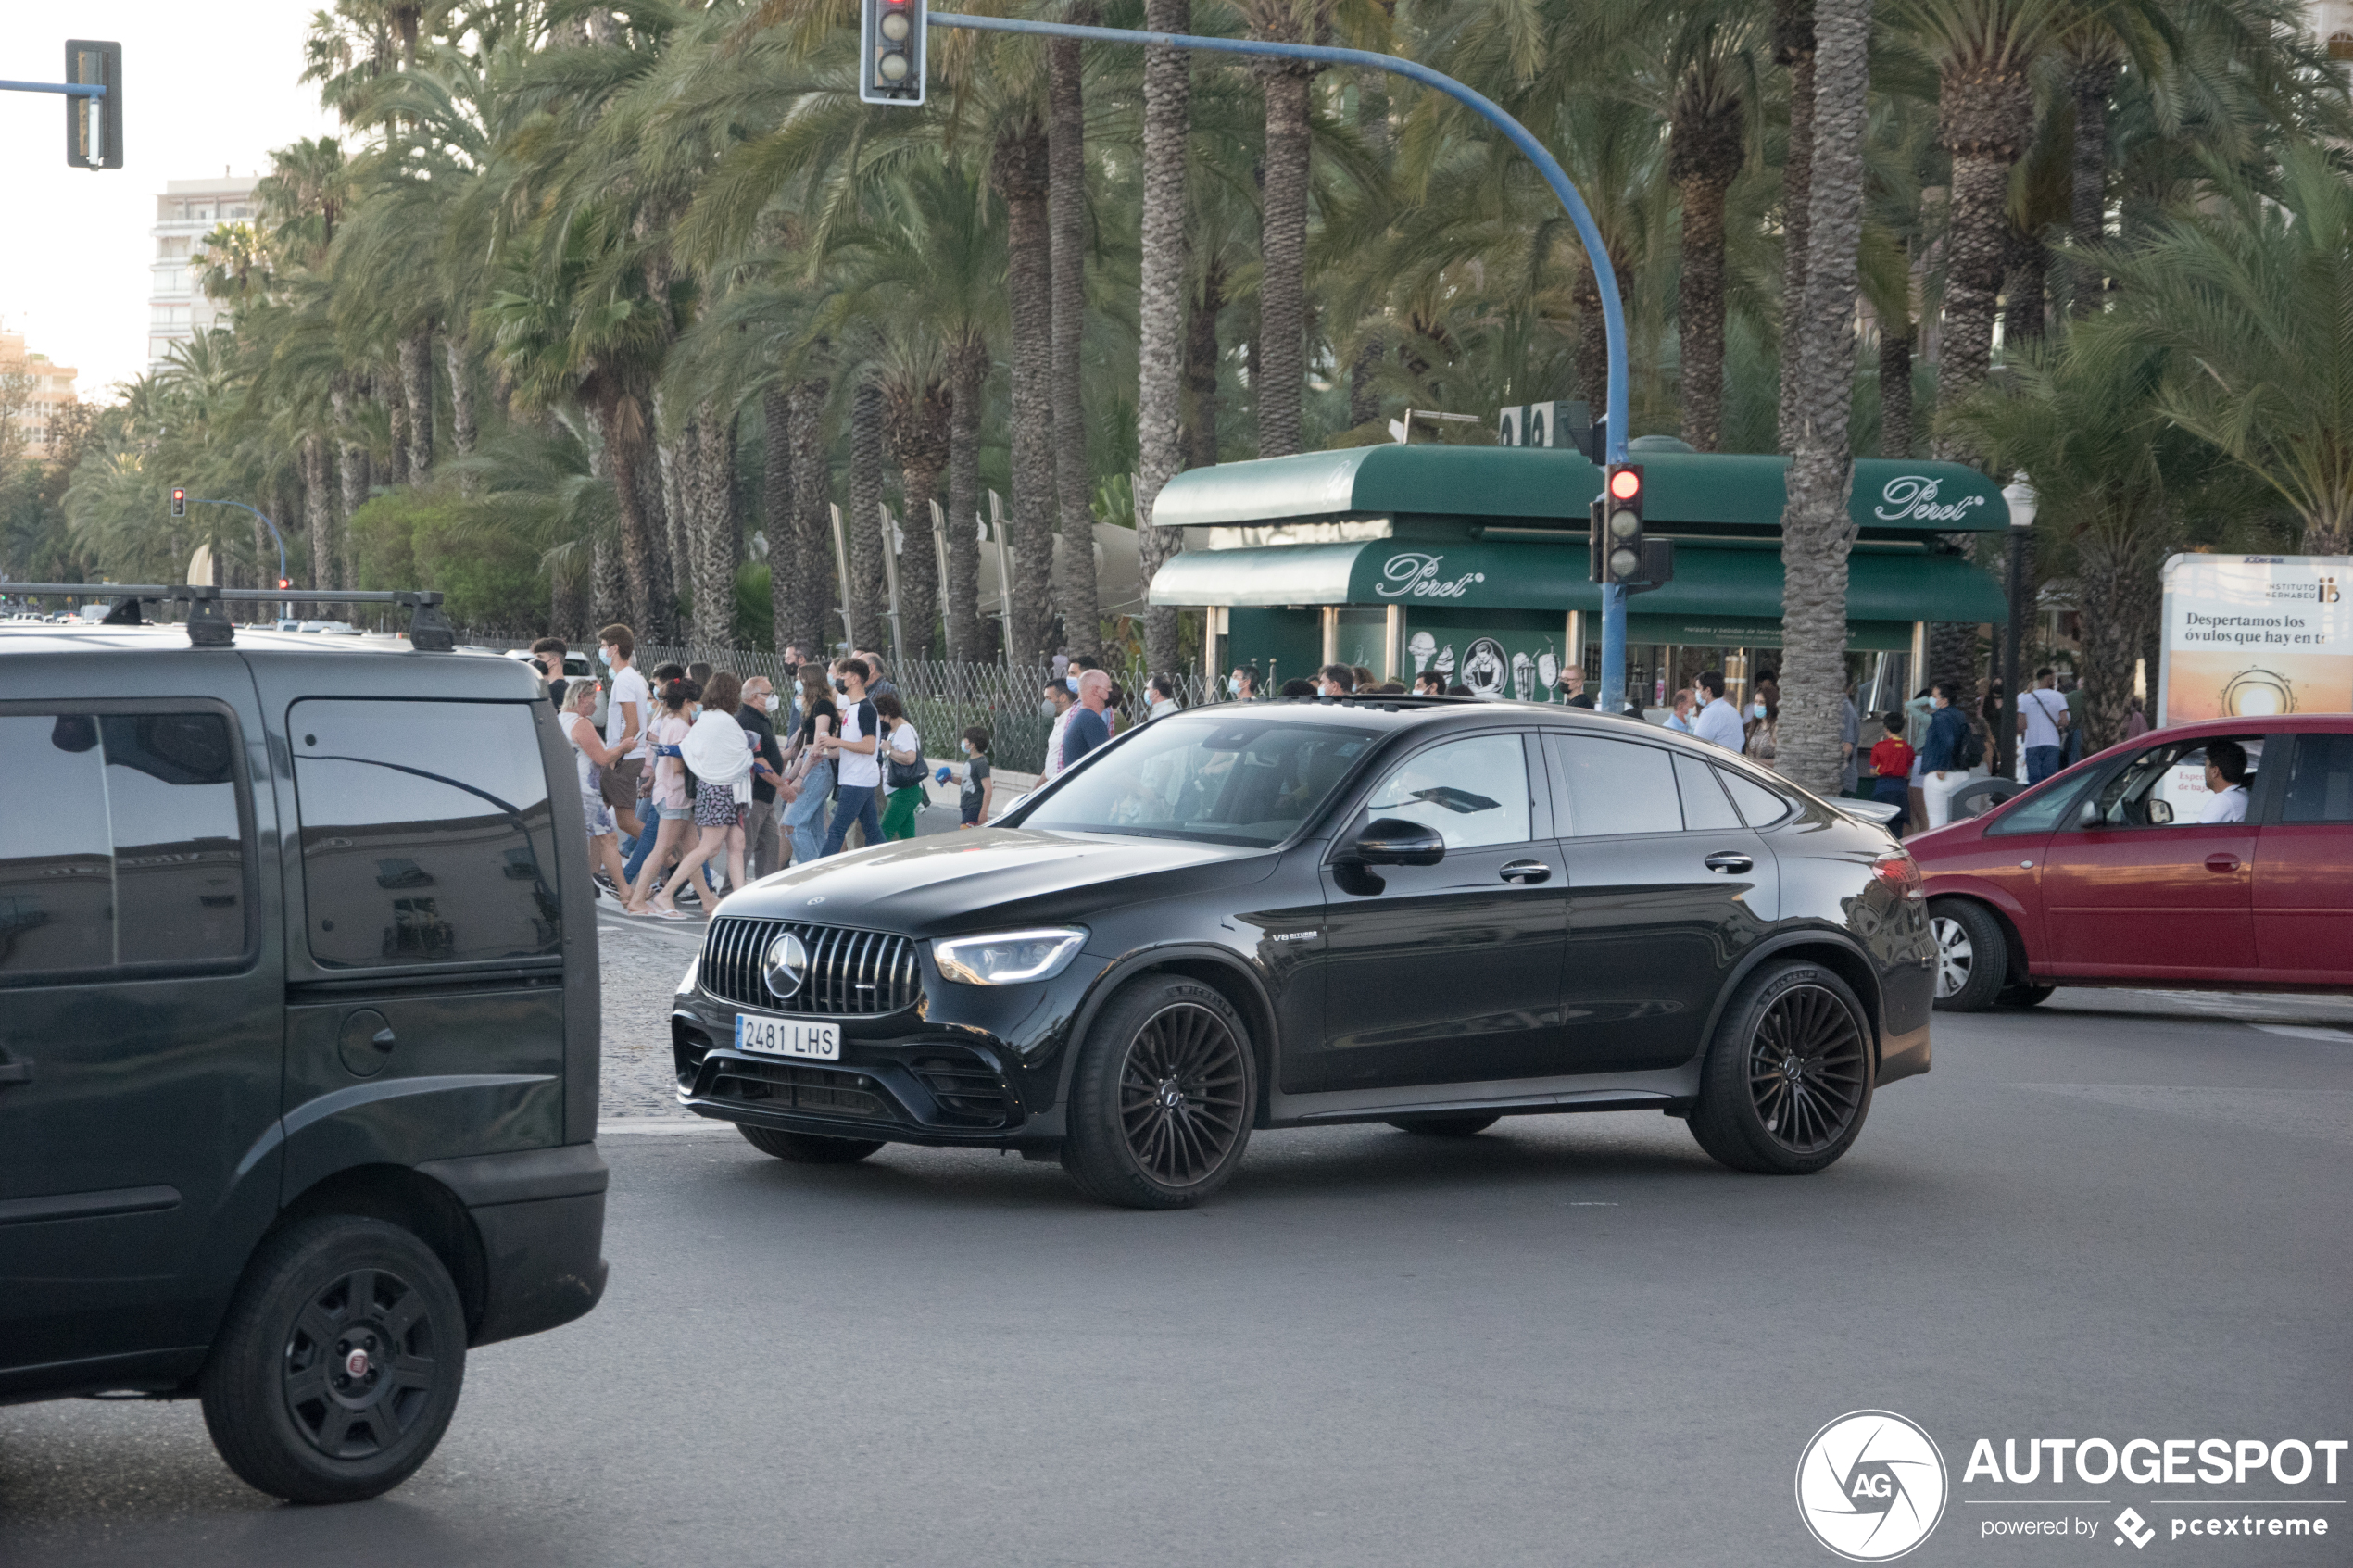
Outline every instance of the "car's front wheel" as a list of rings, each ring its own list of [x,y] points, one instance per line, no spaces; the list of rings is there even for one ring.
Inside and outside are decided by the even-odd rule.
[[[1256,1101],[1255,1063],[1247,1029],[1232,1005],[1214,988],[1182,977],[1145,977],[1120,993],[1095,1021],[1080,1045],[1061,1162],[1085,1190],[1104,1202],[1144,1210],[1178,1209],[1200,1203],[1225,1184],[1243,1158]]]
[[[1981,1012],[1993,1005],[2007,985],[2007,949],[1999,922],[1987,908],[1968,898],[1944,898],[1930,904],[1931,934],[1936,948],[1936,974],[1932,1005],[1937,1010]]]
[[[1725,1011],[1705,1061],[1700,1098],[1688,1121],[1694,1137],[1712,1158],[1738,1171],[1778,1174],[1810,1173],[1831,1165],[1850,1148],[1865,1119],[1873,1088],[1872,1037],[1864,1010],[1847,983],[1827,968],[1796,960],[1768,963],[1743,984]]]
[[[736,1123],[741,1135],[759,1151],[787,1162],[817,1164],[849,1163],[863,1160],[885,1147],[884,1140],[840,1138]]]
[[[266,1242],[251,1261],[199,1378],[204,1417],[216,1447],[232,1470],[258,1490],[299,1503],[337,1503],[371,1499],[400,1484],[431,1455],[454,1413],[463,1380],[468,1333],[459,1295],[439,1258],[411,1233],[379,1220],[331,1214],[296,1222]]]

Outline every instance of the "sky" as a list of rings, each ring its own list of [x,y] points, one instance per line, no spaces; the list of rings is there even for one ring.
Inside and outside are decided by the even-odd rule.
[[[78,0],[68,7],[24,7],[0,37],[0,80],[62,81],[65,37],[119,41],[124,48],[125,166],[119,170],[78,171],[66,164],[62,96],[0,92],[0,194],[12,221],[0,251],[0,327],[26,333],[29,349],[80,370],[76,390],[84,400],[111,401],[111,383],[132,379],[145,370],[147,296],[156,198],[168,180],[263,172],[271,150],[307,136],[337,134],[333,119],[317,107],[315,87],[298,84],[307,24],[323,0],[242,0],[225,7],[161,0]]]

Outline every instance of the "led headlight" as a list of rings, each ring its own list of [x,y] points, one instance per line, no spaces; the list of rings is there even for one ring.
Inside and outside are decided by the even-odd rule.
[[[1083,928],[1061,927],[1013,931],[937,941],[933,944],[933,957],[941,972],[949,979],[973,985],[1006,985],[1049,980],[1065,969],[1088,935]]]

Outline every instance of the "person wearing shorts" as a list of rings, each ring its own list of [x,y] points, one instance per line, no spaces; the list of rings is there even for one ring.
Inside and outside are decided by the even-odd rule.
[[[612,672],[605,734],[607,746],[619,752],[615,761],[602,770],[601,797],[614,813],[620,832],[634,839],[639,835],[638,806],[640,779],[647,759],[645,736],[652,717],[650,693],[645,678],[634,668],[634,633],[628,626],[615,622],[600,630],[598,658]]]
[[[568,684],[558,720],[573,751],[593,864],[610,882],[610,896],[620,899],[628,882],[617,847],[618,830],[614,815],[602,795],[600,771],[615,759],[616,753],[601,742],[592,718],[598,689],[593,682],[580,681]]]

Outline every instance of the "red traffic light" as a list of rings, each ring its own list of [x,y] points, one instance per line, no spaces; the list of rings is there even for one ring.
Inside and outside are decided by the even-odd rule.
[[[278,581],[277,585],[281,591],[290,590],[292,586],[291,578],[282,576]]]
[[[1641,493],[1642,482],[1640,470],[1632,468],[1618,468],[1610,474],[1608,484],[1609,492],[1614,498],[1622,501],[1634,500]]]

